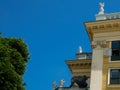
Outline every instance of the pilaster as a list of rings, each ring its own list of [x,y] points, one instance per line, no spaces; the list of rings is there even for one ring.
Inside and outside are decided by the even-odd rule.
[[[92,41],[92,45],[91,45],[93,49],[93,54],[92,58],[93,56],[92,60],[91,75],[91,81],[90,79],[91,83],[90,86],[90,90],[102,90],[102,74],[103,60],[103,51],[106,45],[106,42],[104,41]]]

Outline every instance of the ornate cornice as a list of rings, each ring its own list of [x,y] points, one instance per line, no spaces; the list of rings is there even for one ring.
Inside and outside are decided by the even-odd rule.
[[[115,28],[120,27],[120,19],[113,19],[111,20],[102,20],[91,22],[86,22],[85,24],[87,29],[101,29],[106,28],[104,29],[109,28]]]
[[[75,69],[80,69],[91,68],[91,60],[67,60],[66,62],[70,70],[73,71]]]
[[[107,23],[95,24],[91,25],[86,28],[89,30],[99,30],[97,29],[102,30],[107,29],[105,30],[109,29],[118,28],[120,27],[120,22],[112,22],[114,23],[110,22],[112,23]]]
[[[100,20],[92,22],[86,22],[85,25],[87,31],[91,41],[93,40],[93,37],[94,33],[99,33],[112,32],[120,31],[120,19],[114,19],[110,20]]]

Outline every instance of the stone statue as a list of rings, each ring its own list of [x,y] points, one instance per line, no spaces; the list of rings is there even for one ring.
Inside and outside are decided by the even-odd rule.
[[[82,53],[82,48],[83,47],[79,46],[78,51],[80,53]]]
[[[100,2],[99,4],[100,6],[100,10],[99,14],[104,14],[104,3]]]
[[[53,82],[52,87],[53,85],[53,90],[57,88],[57,83],[55,82]]]
[[[63,80],[60,80],[60,87],[63,87],[65,83],[65,80],[61,79]]]
[[[86,88],[88,84],[87,84],[86,80],[88,79],[85,75],[83,76],[76,76],[72,77],[71,82],[70,88],[71,87],[75,84],[76,84],[80,87],[78,88]]]

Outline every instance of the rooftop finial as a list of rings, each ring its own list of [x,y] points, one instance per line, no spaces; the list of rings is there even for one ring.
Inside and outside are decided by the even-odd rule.
[[[80,51],[77,53],[82,53],[82,47],[80,45],[78,50]]]
[[[101,2],[98,4],[100,5],[100,9],[99,14],[104,14],[104,4],[105,3]]]

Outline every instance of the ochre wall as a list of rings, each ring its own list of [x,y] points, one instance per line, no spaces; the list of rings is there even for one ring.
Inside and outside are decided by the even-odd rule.
[[[103,59],[103,75],[102,86],[102,90],[120,90],[120,85],[109,85],[108,82],[108,72],[109,68],[120,68],[120,62],[111,62],[109,61],[109,57],[108,56],[104,56]],[[110,42],[107,42],[107,48],[111,47],[110,46]]]

